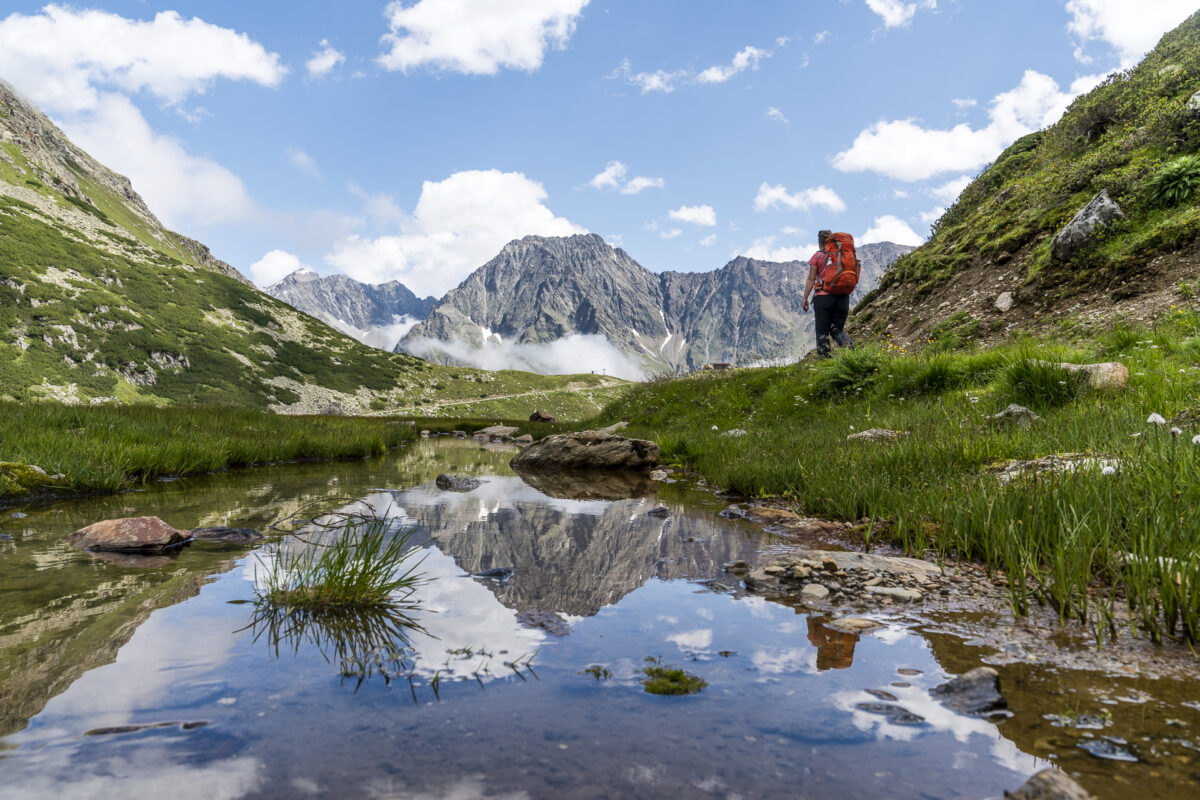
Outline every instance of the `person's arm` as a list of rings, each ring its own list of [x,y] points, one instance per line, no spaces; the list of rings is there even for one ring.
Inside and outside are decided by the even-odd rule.
[[[810,267],[807,278],[803,296],[802,307],[806,313],[809,309],[809,298],[814,287],[818,272],[818,268],[817,264],[810,260]]]

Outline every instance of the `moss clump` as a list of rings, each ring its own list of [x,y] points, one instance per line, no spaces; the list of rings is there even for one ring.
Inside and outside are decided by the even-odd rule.
[[[61,487],[65,482],[61,479],[52,477],[38,468],[27,464],[11,462],[0,462],[0,497],[7,498],[25,497],[49,489]]]
[[[706,681],[681,669],[662,665],[656,660],[651,659],[652,663],[642,669],[644,676],[641,682],[646,693],[659,695],[686,695],[697,694],[708,685]]]

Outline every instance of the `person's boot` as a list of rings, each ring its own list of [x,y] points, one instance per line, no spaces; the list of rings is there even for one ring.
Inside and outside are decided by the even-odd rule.
[[[834,341],[841,347],[848,349],[854,349],[855,345],[848,335],[843,331],[838,331],[832,334]]]

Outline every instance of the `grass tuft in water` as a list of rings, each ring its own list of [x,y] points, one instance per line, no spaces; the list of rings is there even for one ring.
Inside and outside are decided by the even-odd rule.
[[[697,694],[708,685],[706,681],[699,677],[681,669],[662,665],[660,659],[648,658],[649,664],[642,669],[642,673],[646,676],[641,682],[646,692],[651,694],[672,696]]]

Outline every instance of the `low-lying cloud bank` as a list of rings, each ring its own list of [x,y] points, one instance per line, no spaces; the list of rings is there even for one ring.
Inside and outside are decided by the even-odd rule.
[[[543,374],[569,374],[595,372],[632,380],[641,380],[646,377],[645,368],[638,360],[625,354],[600,334],[573,334],[549,343],[529,344],[489,341],[481,348],[457,340],[449,342],[425,338],[403,343],[403,350],[422,358],[448,357],[458,363],[488,370],[514,369]]]

